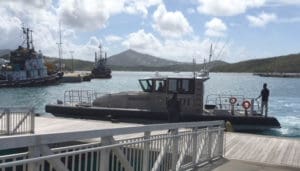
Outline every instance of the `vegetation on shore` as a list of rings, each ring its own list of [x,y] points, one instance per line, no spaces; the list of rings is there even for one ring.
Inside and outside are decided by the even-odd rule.
[[[112,70],[125,71],[188,71],[199,70],[203,68],[203,64],[198,64],[195,66],[190,63],[182,63],[163,59],[144,54],[139,53],[132,50],[127,50],[122,53],[112,56],[111,61],[108,57],[108,62]],[[300,73],[300,53],[298,54],[292,54],[284,56],[273,57],[269,58],[249,60],[235,63],[229,63],[222,61],[214,61],[206,66],[213,72],[248,72],[252,73],[263,72],[272,72],[295,73]],[[74,70],[83,71],[87,71],[92,70],[95,62],[74,59]],[[63,59],[62,62],[65,66],[65,70],[72,70],[72,59]],[[51,58],[47,57],[46,61],[53,64],[58,63],[58,58]],[[8,60],[10,55],[4,54],[3,53],[1,58]],[[124,63],[129,61],[136,61],[135,65],[129,65],[132,63]],[[120,61],[123,61],[124,65],[120,65]],[[118,61],[117,63],[112,61]],[[165,64],[162,66],[161,64]]]
[[[244,61],[236,63],[216,66],[211,69],[211,71],[216,72],[248,72],[252,73],[261,72],[273,72],[294,73],[300,73],[300,54],[290,54],[292,55],[281,56],[269,58]]]

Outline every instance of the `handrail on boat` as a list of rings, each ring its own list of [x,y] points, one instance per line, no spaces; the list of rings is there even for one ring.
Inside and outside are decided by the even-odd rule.
[[[93,101],[97,98],[106,94],[108,93],[101,92],[97,92],[94,90],[75,89],[74,89],[70,90],[66,90],[64,93],[64,99],[63,104],[65,104],[73,106],[79,105],[80,106],[91,106],[93,105]]]
[[[215,109],[223,110],[227,110],[229,111],[233,109],[236,111],[245,111],[245,110],[242,105],[244,101],[249,101],[251,105],[250,109],[250,113],[255,114],[260,114],[261,112],[260,103],[255,98],[251,97],[247,97],[243,95],[224,94],[210,94],[206,96],[206,101],[205,105],[211,105],[215,107]],[[236,101],[234,104],[232,104],[230,103],[230,99],[235,97]]]

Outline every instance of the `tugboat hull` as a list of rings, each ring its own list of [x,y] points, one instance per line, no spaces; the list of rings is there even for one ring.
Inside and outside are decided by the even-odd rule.
[[[61,77],[59,76],[48,76],[50,77],[35,79],[22,80],[16,81],[10,81],[4,80],[6,81],[0,81],[0,88],[15,87],[29,87],[40,86],[44,86],[58,84]]]
[[[45,109],[47,113],[50,113],[56,116],[86,119],[107,120],[114,120],[130,122],[135,122],[150,121],[150,120],[163,122],[167,122],[168,113],[164,112],[153,112],[148,110],[136,109],[115,108],[97,107],[88,107],[56,105],[46,105]],[[235,131],[244,130],[263,130],[271,128],[280,128],[280,124],[276,118],[272,117],[263,117],[259,116],[255,117],[253,116],[249,117],[237,116],[215,116],[207,115],[191,114],[187,114],[180,118],[180,122],[203,121],[222,120],[229,121],[233,126]]]

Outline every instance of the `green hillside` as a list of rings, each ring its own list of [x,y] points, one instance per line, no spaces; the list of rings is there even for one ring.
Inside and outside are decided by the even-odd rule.
[[[93,62],[87,61],[82,60],[74,59],[74,70],[81,71],[88,71],[92,69],[94,64]],[[65,70],[66,70],[70,71],[72,68],[72,60],[70,59],[62,59],[62,63],[65,64]],[[58,58],[46,58],[46,61],[54,64],[60,63],[59,62]]]
[[[212,68],[211,71],[216,72],[268,72],[277,72],[296,73],[300,73],[300,54],[290,54],[292,55],[281,56],[263,59],[259,59],[244,61],[236,63],[224,65],[220,65]]]
[[[198,64],[195,66],[192,64],[181,63],[181,64],[172,65],[156,67],[144,66],[117,66],[113,65],[110,67],[114,70],[125,71],[195,71],[193,70],[199,71],[203,68],[203,64]],[[212,68],[216,66],[225,65],[229,64],[228,63],[221,61],[214,61],[207,65],[208,68]]]
[[[236,63],[227,63],[223,61],[215,61],[211,62],[208,66],[211,72],[253,72],[251,73],[260,72],[277,72],[296,73],[300,73],[300,53],[298,54],[294,54],[269,58],[244,61]],[[148,55],[139,53],[132,50],[128,50],[116,55],[112,59],[108,58],[108,61],[112,70],[127,71],[193,71],[194,67],[191,63],[181,63],[179,62],[166,60]],[[74,59],[74,69],[81,71],[88,71],[92,69],[94,64],[93,62],[89,61]],[[63,59],[62,63],[64,63],[66,70],[71,70],[72,66],[72,59]],[[58,58],[51,58],[47,57],[46,61],[54,64],[58,62]],[[2,53],[2,58],[9,59],[9,56],[5,49],[6,54]],[[198,64],[195,68],[198,71],[203,68],[202,64]],[[135,61],[134,65],[131,65],[129,61]],[[121,65],[120,61],[125,61]],[[130,59],[133,58],[134,60]]]

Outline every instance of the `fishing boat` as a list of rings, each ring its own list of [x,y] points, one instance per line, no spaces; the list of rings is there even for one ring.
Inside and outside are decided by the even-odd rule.
[[[107,53],[105,52],[104,58],[103,56],[102,47],[103,46],[99,45],[99,54],[98,56],[96,51],[95,54],[95,62],[94,67],[91,72],[92,77],[95,78],[111,78],[111,67],[110,69],[107,65]]]
[[[49,73],[45,64],[45,60],[43,55],[40,51],[36,52],[33,45],[32,32],[29,28],[23,28],[23,32],[26,38],[26,47],[19,46],[16,50],[10,52],[10,57],[8,62],[1,65],[0,68],[0,87],[16,87],[33,86],[37,86],[55,84],[63,77],[63,73],[59,72]]]

